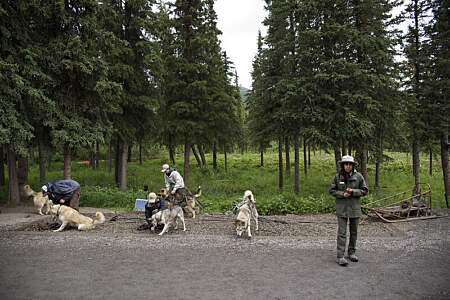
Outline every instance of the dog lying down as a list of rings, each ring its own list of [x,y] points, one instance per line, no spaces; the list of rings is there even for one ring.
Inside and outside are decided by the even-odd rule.
[[[48,195],[44,197],[42,192],[35,192],[29,185],[25,185],[23,188],[25,193],[28,197],[33,196],[33,200],[34,204],[37,209],[38,213],[41,215],[48,214],[49,212],[50,205],[52,205],[52,202],[48,199]]]
[[[253,217],[255,221],[256,225],[255,230],[258,230],[258,213],[255,206],[256,201],[251,191],[247,190],[244,194],[243,200],[238,208],[238,213],[235,221],[236,229],[237,236],[241,236],[243,232],[247,229],[248,237],[251,237],[251,218]]]
[[[68,225],[72,225],[77,226],[78,230],[87,230],[95,228],[96,224],[101,224],[105,222],[105,216],[100,212],[96,212],[96,219],[94,220],[89,217],[83,215],[74,209],[70,207],[65,205],[61,205],[57,204],[58,205],[51,205],[50,210],[51,214],[56,215],[58,219],[62,222],[61,226],[53,232],[59,232],[63,230]]]
[[[164,233],[168,232],[170,226],[174,225],[176,230],[177,228],[178,230],[178,220],[182,221],[183,227],[183,231],[186,231],[186,229],[183,210],[180,206],[174,206],[173,208],[160,211],[153,215],[152,216],[152,223],[155,227],[159,224],[164,224],[164,228],[163,229],[159,235],[163,235]]]

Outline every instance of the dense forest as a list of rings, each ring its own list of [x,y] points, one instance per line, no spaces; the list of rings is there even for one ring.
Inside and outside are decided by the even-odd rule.
[[[420,152],[440,156],[446,197],[450,192],[449,149],[450,81],[450,38],[448,0],[411,0],[405,6],[398,0],[299,0],[265,1],[268,16],[264,22],[268,34],[255,36],[258,50],[253,62],[251,90],[242,98],[233,63],[221,46],[213,0],[101,0],[5,0],[0,3],[0,185],[9,185],[9,202],[19,204],[23,185],[27,184],[29,163],[37,152],[41,182],[46,182],[46,166],[56,154],[60,154],[64,162],[63,178],[71,178],[71,161],[81,150],[90,152],[91,167],[95,168],[100,148],[108,148],[110,168],[114,167],[115,181],[120,190],[127,189],[127,163],[131,148],[139,149],[140,162],[146,146],[156,144],[167,149],[170,160],[175,163],[176,149],[184,149],[184,180],[189,186],[191,152],[201,167],[207,167],[205,153],[212,153],[212,170],[217,168],[217,153],[223,153],[226,167],[227,153],[253,151],[260,152],[260,165],[264,166],[264,152],[274,144],[278,145],[279,190],[283,189],[285,172],[290,169],[290,153],[294,153],[294,191],[299,196],[301,148],[305,162],[308,148],[334,152],[336,163],[343,155],[353,154],[360,163],[360,170],[367,182],[369,161],[376,164],[375,187],[379,184],[378,175],[387,150],[411,152],[413,180],[420,182]],[[401,21],[409,24],[406,33],[397,28]],[[401,7],[405,9],[398,17],[392,12]]]

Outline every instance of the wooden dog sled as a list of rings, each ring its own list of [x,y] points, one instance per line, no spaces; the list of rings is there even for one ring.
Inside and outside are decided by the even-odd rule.
[[[399,222],[436,218],[448,216],[449,215],[437,215],[432,213],[432,195],[431,186],[427,183],[417,183],[414,188],[410,197],[409,195],[409,191],[402,192],[394,195],[371,202],[361,206],[367,215],[371,217],[377,217],[386,222],[392,223]]]

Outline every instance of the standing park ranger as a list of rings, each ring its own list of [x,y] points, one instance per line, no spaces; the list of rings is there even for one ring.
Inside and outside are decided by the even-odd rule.
[[[352,156],[346,155],[339,161],[340,169],[332,181],[330,189],[330,194],[336,198],[336,213],[338,220],[337,247],[337,263],[342,266],[346,266],[348,263],[344,257],[346,245],[347,227],[349,221],[350,237],[348,248],[348,259],[353,262],[357,262],[358,258],[355,254],[356,248],[357,232],[359,220],[361,216],[361,206],[360,197],[368,194],[368,188],[362,175],[354,169],[357,164]]]

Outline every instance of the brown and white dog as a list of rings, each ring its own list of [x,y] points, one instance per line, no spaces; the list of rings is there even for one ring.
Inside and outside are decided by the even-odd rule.
[[[54,232],[59,232],[63,230],[68,225],[73,225],[77,226],[78,230],[86,230],[93,229],[97,224],[101,224],[105,222],[105,216],[100,212],[96,212],[96,219],[94,220],[89,217],[83,215],[74,209],[68,206],[64,205],[56,204],[58,205],[51,205],[50,210],[51,214],[56,215],[59,220],[62,224],[58,229],[54,230]]]
[[[255,221],[256,225],[255,230],[258,230],[258,213],[256,209],[255,203],[256,201],[251,191],[247,190],[244,194],[243,200],[238,208],[238,213],[235,222],[237,236],[241,236],[246,229],[249,237],[251,237],[251,218],[253,217]]]
[[[162,231],[159,235],[163,235],[165,233],[169,231],[170,226],[175,225],[175,229],[179,228],[178,227],[178,220],[182,222],[183,227],[183,231],[186,231],[186,229],[183,210],[180,206],[174,206],[173,208],[169,209],[165,209],[156,213],[152,215],[152,225],[156,227],[159,224],[164,224],[164,227]]]
[[[48,214],[50,209],[50,207],[52,204],[51,200],[48,199],[48,196],[43,196],[43,192],[35,192],[29,185],[25,185],[23,188],[26,195],[30,197],[31,196],[33,196],[33,200],[34,204],[37,209],[39,214],[41,215]]]
[[[186,195],[186,202],[182,201],[182,202],[176,200],[173,195],[169,194],[169,193],[166,188],[160,189],[157,196],[161,196],[166,202],[169,208],[173,208],[175,205],[179,205],[183,207],[185,206],[190,213],[192,214],[192,218],[195,218],[196,214],[195,208],[196,202],[198,202],[197,198],[201,196],[202,192],[201,190],[201,186],[199,186],[197,192],[197,194],[193,195],[189,193],[189,194]]]

